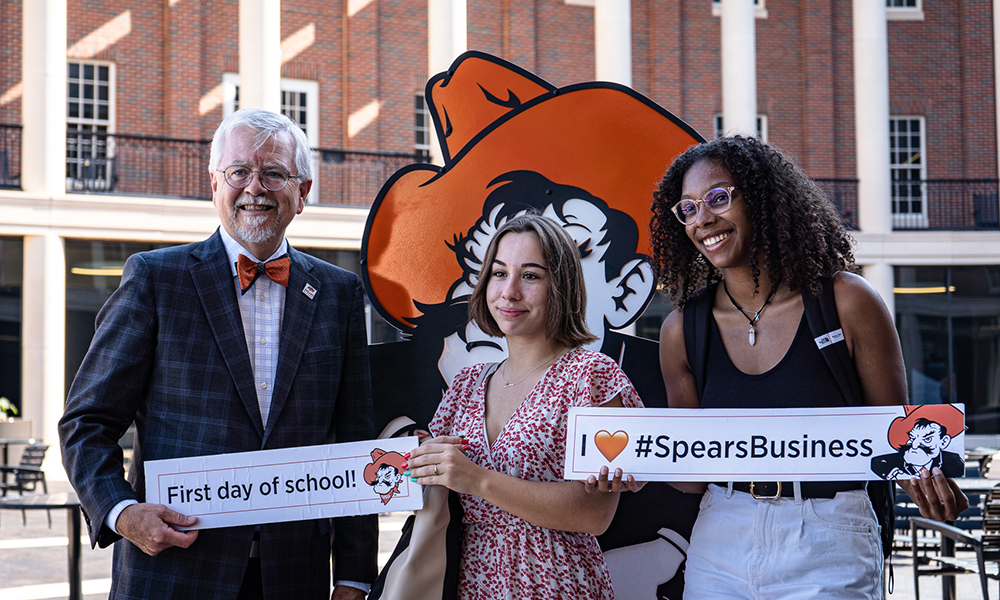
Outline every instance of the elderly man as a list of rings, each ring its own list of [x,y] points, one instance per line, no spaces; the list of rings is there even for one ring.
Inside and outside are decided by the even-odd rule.
[[[283,232],[301,210],[312,183],[308,143],[301,129],[285,116],[258,110],[240,110],[225,119],[214,134],[209,165],[213,200],[223,226],[203,242],[133,255],[127,261],[120,286],[98,315],[96,335],[71,389],[59,428],[65,468],[81,499],[93,545],[115,544],[111,598],[330,598],[331,546],[336,598],[362,598],[376,575],[377,518],[353,517],[191,531],[176,530],[197,520],[145,501],[144,461],[348,441],[374,438],[362,288],[358,276],[291,249]],[[137,434],[133,462],[126,482],[118,440],[134,420]]]

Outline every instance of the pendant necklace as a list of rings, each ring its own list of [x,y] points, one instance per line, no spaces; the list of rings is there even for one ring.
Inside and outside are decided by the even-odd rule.
[[[755,324],[759,319],[762,313],[774,297],[778,286],[774,286],[771,292],[760,309],[756,311],[747,311],[737,304],[729,292],[724,279],[723,280],[724,290],[731,302],[732,306],[738,310],[744,317],[748,319],[749,325],[748,337],[750,346],[755,345]],[[753,312],[753,318],[748,316],[747,312]]]
[[[504,383],[504,388],[512,387],[520,384],[529,376],[534,373],[554,359],[562,351],[560,350],[554,355],[549,357],[542,363],[530,371],[523,377],[519,380],[515,382],[508,382],[506,375],[506,361],[504,361],[502,372],[502,376]]]

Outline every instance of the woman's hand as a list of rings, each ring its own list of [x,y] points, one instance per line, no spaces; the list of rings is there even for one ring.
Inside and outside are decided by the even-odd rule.
[[[946,478],[940,468],[934,467],[933,476],[925,469],[921,469],[921,476],[910,479],[901,479],[896,481],[917,505],[922,516],[941,521],[953,521],[964,511],[969,507],[968,497],[961,491],[957,483],[952,479]]]
[[[585,489],[588,493],[599,492],[619,492],[626,491],[637,492],[643,488],[646,482],[637,482],[630,473],[623,482],[623,472],[621,468],[616,469],[613,477],[609,482],[609,468],[605,466],[600,469],[599,478],[593,475],[589,476],[585,483]]]
[[[403,464],[404,476],[421,485],[441,485],[460,493],[482,495],[477,486],[482,479],[483,468],[477,465],[469,459],[467,453],[470,447],[464,438],[455,436],[444,436],[425,440],[418,448],[405,456],[407,462]]]

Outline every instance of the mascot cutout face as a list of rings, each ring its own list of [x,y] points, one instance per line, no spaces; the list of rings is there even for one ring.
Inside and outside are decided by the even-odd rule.
[[[466,365],[503,360],[507,353],[504,339],[487,337],[468,317],[468,298],[475,284],[489,240],[504,222],[531,209],[562,223],[578,245],[587,287],[587,323],[599,341],[592,345],[618,361],[647,406],[666,406],[657,343],[616,332],[639,319],[656,290],[648,258],[652,193],[674,158],[702,139],[693,129],[642,95],[617,84],[593,82],[558,88],[513,64],[477,51],[458,56],[449,70],[430,79],[425,91],[445,165],[413,164],[397,172],[383,185],[369,215],[362,243],[362,278],[370,301],[383,318],[403,332],[405,341],[370,346],[376,426],[380,427],[404,415],[426,428],[450,380]],[[615,549],[611,578],[620,598],[644,598],[656,589],[656,598],[680,598],[684,579],[677,572],[698,508],[698,498],[661,483],[650,483],[639,494],[623,494],[613,525],[599,540],[604,551]]]
[[[579,246],[587,285],[589,329],[601,339],[591,346],[618,360],[648,405],[664,398],[654,343],[615,332],[638,319],[656,291],[648,259],[651,194],[673,158],[702,139],[687,125],[637,92],[616,84],[593,82],[559,88],[510,63],[483,53],[469,52],[459,57],[448,71],[429,80],[426,95],[446,165],[414,164],[399,171],[383,186],[370,212],[362,244],[362,278],[375,309],[404,334],[408,348],[373,348],[373,366],[383,357],[393,366],[374,385],[377,422],[405,414],[425,426],[449,381],[466,365],[502,360],[506,354],[504,339],[487,337],[467,316],[467,299],[476,281],[485,249],[495,230],[509,219],[528,210],[537,210],[563,224]]]
[[[533,209],[562,224],[575,240],[579,249],[588,294],[587,319],[589,329],[602,338],[593,344],[592,349],[601,349],[605,331],[623,327],[637,319],[655,292],[652,270],[645,257],[636,253],[637,235],[632,218],[582,189],[554,183],[535,171],[515,171],[502,174],[489,183],[482,214],[470,230],[453,245],[456,261],[462,268],[462,274],[449,290],[449,302],[465,302],[475,286],[487,246],[496,230],[509,219]],[[489,338],[472,321],[446,338],[438,367],[445,381],[450,381],[463,367],[482,362],[499,362],[507,354],[503,338]]]

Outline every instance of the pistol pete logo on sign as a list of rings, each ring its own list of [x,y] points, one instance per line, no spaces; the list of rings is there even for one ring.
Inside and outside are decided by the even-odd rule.
[[[890,480],[907,479],[918,476],[922,469],[940,468],[947,476],[958,477],[964,475],[964,448],[952,441],[964,433],[964,405],[919,405],[905,407],[906,414],[893,420],[888,429],[887,437],[889,445],[896,451],[874,457],[871,462],[872,471],[881,478]],[[957,406],[963,406],[961,411]]]

